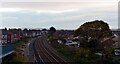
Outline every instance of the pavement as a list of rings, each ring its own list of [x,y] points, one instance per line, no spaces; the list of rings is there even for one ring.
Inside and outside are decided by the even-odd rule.
[[[35,38],[31,39],[33,40],[30,40],[25,49],[25,55],[27,59],[26,63],[27,61],[29,64],[33,64],[35,60],[34,56],[33,45]]]

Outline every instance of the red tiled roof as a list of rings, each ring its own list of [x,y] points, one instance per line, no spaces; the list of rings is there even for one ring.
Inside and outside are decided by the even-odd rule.
[[[108,39],[100,43],[104,44],[103,45],[111,46],[116,42],[111,39]]]

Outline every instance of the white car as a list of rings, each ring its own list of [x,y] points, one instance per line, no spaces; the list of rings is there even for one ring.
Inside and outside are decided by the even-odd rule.
[[[116,56],[120,56],[120,49],[115,49],[115,54]]]

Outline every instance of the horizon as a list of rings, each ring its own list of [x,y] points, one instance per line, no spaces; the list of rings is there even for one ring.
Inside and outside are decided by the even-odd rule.
[[[31,29],[40,30],[45,29],[49,30],[50,26],[49,28],[17,28],[13,27],[15,28],[7,28],[8,29],[6,30],[13,29],[18,29],[25,30],[23,29],[33,30]],[[56,30],[75,30],[79,28],[73,29],[61,29],[63,28],[59,29],[58,29],[53,26]],[[120,28],[115,28],[117,29],[110,29],[113,30],[120,30]],[[0,28],[0,30],[3,29],[5,29],[7,27],[3,28]]]

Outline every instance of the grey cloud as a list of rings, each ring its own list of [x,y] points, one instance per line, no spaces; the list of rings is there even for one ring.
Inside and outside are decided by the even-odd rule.
[[[80,25],[87,21],[89,21],[99,19],[103,20],[110,24],[111,27],[113,28],[117,27],[117,8],[116,4],[109,3],[109,2],[105,4],[106,3],[89,3],[91,2],[83,3],[76,3],[78,2],[70,3],[71,2],[66,3],[58,2],[59,3],[53,2],[55,3],[51,2],[53,3],[47,2],[48,3],[42,2],[27,3],[23,2],[19,3],[14,2],[16,3],[10,2],[12,3],[8,2],[6,2],[2,4],[2,7],[5,8],[16,8],[27,9],[25,10],[14,12],[2,12],[5,19],[7,17],[9,20],[4,19],[3,23],[3,27],[50,27],[51,25],[60,28],[71,29],[69,28],[73,29],[77,28]],[[67,12],[57,13],[49,13],[49,11],[62,11],[67,9],[78,9],[76,10]],[[48,12],[43,12],[37,13],[36,10],[41,10],[46,11]],[[16,17],[17,19],[14,18]]]

